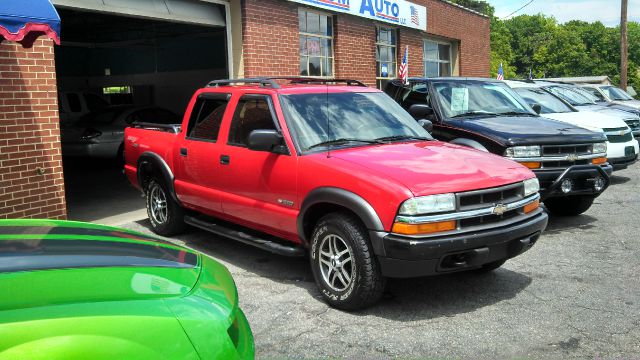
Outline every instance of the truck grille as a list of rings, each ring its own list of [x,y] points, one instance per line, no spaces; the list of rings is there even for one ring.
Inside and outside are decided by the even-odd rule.
[[[635,131],[640,130],[640,119],[624,119],[625,123],[630,127],[632,131]]]
[[[493,206],[502,203],[502,204],[516,201],[522,199],[524,196],[524,186],[522,182],[500,187],[467,192],[457,194],[458,209],[461,211],[471,210]]]
[[[548,145],[542,146],[542,156],[565,156],[573,154],[578,155],[591,155],[592,149],[592,144],[579,144],[575,145]]]
[[[607,138],[610,143],[624,143],[633,140],[633,135],[631,131],[628,131],[626,127],[622,128],[612,128],[602,129],[605,131]],[[620,133],[624,133],[621,136]]]

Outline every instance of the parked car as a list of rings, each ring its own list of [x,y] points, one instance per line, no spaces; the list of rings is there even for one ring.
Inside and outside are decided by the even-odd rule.
[[[415,277],[469,270],[490,271],[532,247],[546,226],[548,215],[539,207],[538,180],[529,169],[506,159],[459,146],[438,142],[406,112],[385,94],[353,80],[289,79],[271,79],[217,80],[194,94],[180,130],[167,127],[164,132],[139,126],[125,129],[125,173],[133,185],[144,191],[152,229],[159,234],[170,235],[182,231],[187,224],[282,255],[303,256],[308,253],[315,280],[324,299],[333,306],[347,310],[363,308],[374,303],[381,297],[387,277]]]
[[[239,307],[236,287],[229,271],[218,262],[200,253],[155,237],[128,230],[85,223],[45,220],[0,220],[0,284],[3,294],[0,298],[0,359],[28,359],[32,360],[71,359],[252,359],[254,355],[253,339],[248,322]]]
[[[640,137],[640,116],[633,112],[615,108],[605,105],[597,103],[597,99],[592,95],[583,90],[583,88],[576,85],[552,83],[541,81],[534,81],[539,85],[546,90],[570,104],[580,111],[588,111],[597,112],[623,119],[631,129],[635,137]]]
[[[622,119],[608,115],[602,112],[580,111],[563,100],[542,88],[541,84],[525,81],[504,81],[530,105],[534,107],[538,105],[540,110],[540,114],[547,118],[553,119],[582,127],[598,132],[604,132],[607,137],[607,158],[614,171],[624,169],[638,160],[638,141],[635,140],[631,130]]]
[[[623,90],[617,87],[611,85],[593,84],[586,84],[581,86],[595,96],[605,101],[610,103],[614,103],[631,107],[635,109],[640,110],[640,100],[636,100]]]
[[[542,199],[549,212],[561,215],[578,215],[589,209],[595,199],[607,188],[612,167],[607,161],[607,140],[603,133],[599,133],[559,121],[541,117],[516,93],[501,81],[479,78],[412,78],[406,86],[400,79],[389,82],[385,90],[390,95],[403,107],[411,112],[415,119],[426,119],[433,123],[433,134],[437,139],[500,155],[518,162],[532,169],[540,181]]]
[[[80,119],[83,116],[89,113],[101,111],[103,109],[109,106],[109,102],[98,94],[85,91],[58,91],[58,103],[60,123],[64,126],[69,125]]]
[[[77,157],[85,157],[115,159],[121,159],[123,155],[124,131],[126,127],[140,123],[159,124],[164,125],[179,124],[180,120],[176,114],[168,110],[157,107],[142,107],[127,105],[107,107],[100,111],[88,114],[70,126],[61,128],[62,152],[64,156]]]

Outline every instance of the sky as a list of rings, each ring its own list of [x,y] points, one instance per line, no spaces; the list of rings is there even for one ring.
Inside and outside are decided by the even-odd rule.
[[[542,13],[556,18],[559,22],[563,23],[572,20],[581,20],[591,22],[599,20],[608,26],[617,26],[620,21],[620,0],[533,0],[535,1],[514,15],[525,14],[535,14]],[[489,3],[496,8],[496,16],[502,18],[515,11],[531,0],[488,0]],[[628,0],[628,20],[640,22],[640,0]]]

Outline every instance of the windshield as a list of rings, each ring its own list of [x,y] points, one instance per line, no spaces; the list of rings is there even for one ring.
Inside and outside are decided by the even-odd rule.
[[[567,105],[561,100],[540,88],[518,88],[514,90],[530,105],[537,104],[541,106],[541,114],[560,113],[564,113],[573,112],[572,108]]]
[[[467,82],[455,81],[441,81],[433,83],[438,96],[433,96],[432,99],[436,99],[443,114],[447,118],[467,116],[496,115],[510,115],[517,114],[536,115],[523,100],[505,84],[492,82],[485,82],[471,81]]]
[[[591,96],[595,102],[603,102],[607,100],[604,97],[597,89],[585,87],[577,87],[576,90],[579,90],[581,94],[587,94]]]
[[[296,137],[300,148],[305,151],[315,148],[326,148],[332,145],[357,146],[365,143],[396,139],[398,140],[416,138],[431,140],[433,138],[411,116],[386,94],[382,93],[324,93],[285,95],[281,97],[288,123]]]
[[[590,98],[583,94],[566,87],[558,86],[549,86],[544,88],[545,89],[569,103],[574,106],[592,105],[596,103]]]
[[[621,89],[616,87],[611,86],[607,86],[601,88],[607,95],[610,99],[615,100],[632,100],[634,99]]]

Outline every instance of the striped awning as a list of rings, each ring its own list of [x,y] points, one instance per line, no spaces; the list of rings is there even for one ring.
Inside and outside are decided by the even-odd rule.
[[[21,43],[25,47],[31,47],[36,39],[40,36],[45,35],[52,39],[56,44],[60,44],[60,18],[50,0],[0,0],[0,41],[5,40]]]

